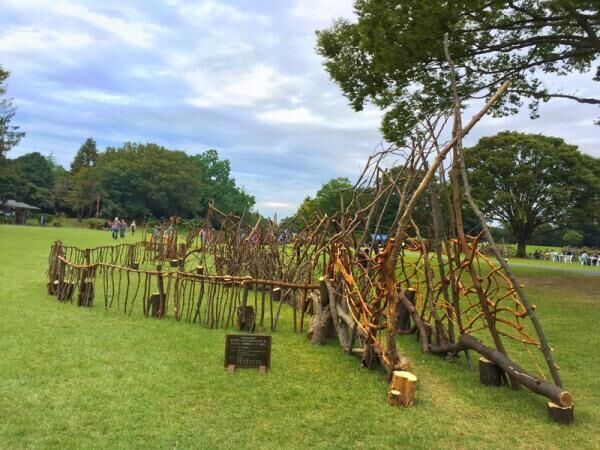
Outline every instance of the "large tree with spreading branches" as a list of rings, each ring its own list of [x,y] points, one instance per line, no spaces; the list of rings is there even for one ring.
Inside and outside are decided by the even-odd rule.
[[[450,37],[450,51],[460,77],[460,96],[465,99],[487,97],[505,80],[511,80],[511,91],[493,108],[496,115],[515,113],[524,102],[529,102],[532,117],[536,116],[539,103],[555,98],[564,98],[583,103],[600,105],[600,98],[580,95],[575,87],[551,89],[547,79],[577,73],[589,74],[591,80],[600,81],[600,2],[595,0],[355,0],[356,21],[338,19],[330,29],[318,31],[317,51],[324,57],[326,69],[342,90],[355,110],[361,110],[368,101],[386,111],[382,126],[385,137],[391,142],[402,142],[418,120],[435,110],[448,108],[451,101],[447,64],[442,43],[447,32]]]
[[[600,175],[598,168],[600,160],[580,153],[575,145],[569,145],[559,138],[513,132],[503,132],[494,136],[481,138],[477,145],[466,150],[466,163],[473,194],[483,212],[492,220],[501,222],[512,234],[517,243],[517,256],[526,257],[526,245],[542,225],[549,224],[555,227],[563,227],[580,222],[592,223],[598,219],[600,207]]]

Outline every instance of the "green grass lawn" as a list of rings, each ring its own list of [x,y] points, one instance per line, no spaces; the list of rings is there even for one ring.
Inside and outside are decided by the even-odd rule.
[[[335,343],[322,347],[311,346],[304,335],[291,333],[290,315],[285,315],[273,338],[272,370],[264,377],[249,369],[229,376],[223,367],[225,333],[167,319],[161,321],[104,310],[99,301],[91,310],[61,303],[45,293],[45,274],[50,243],[59,238],[69,245],[88,247],[112,243],[109,233],[78,228],[0,226],[0,448],[391,448],[600,448],[598,433],[600,422],[600,360],[596,352],[600,314],[600,277],[590,269],[584,273],[516,265],[550,340],[566,386],[575,395],[576,423],[568,428],[553,423],[547,418],[545,399],[525,390],[513,391],[507,388],[487,388],[479,385],[477,372],[469,371],[463,359],[453,363],[421,353],[413,337],[403,337],[399,348],[412,360],[414,373],[419,377],[417,404],[412,409],[394,409],[386,404],[387,383],[383,372],[361,369],[358,359],[342,354]]]

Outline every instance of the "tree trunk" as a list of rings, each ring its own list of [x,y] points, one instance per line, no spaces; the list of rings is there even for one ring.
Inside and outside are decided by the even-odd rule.
[[[517,251],[516,256],[521,258],[525,258],[527,257],[526,248],[526,244],[525,240],[518,240],[517,243]]]

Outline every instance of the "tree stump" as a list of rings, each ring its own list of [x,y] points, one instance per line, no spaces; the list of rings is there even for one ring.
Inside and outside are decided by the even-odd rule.
[[[404,371],[393,371],[391,383],[391,391],[398,391],[401,397],[400,402],[402,406],[409,407],[413,405],[415,401],[417,377],[410,372]]]
[[[273,301],[281,301],[281,289],[278,287],[277,287],[272,290],[272,297]]]
[[[56,295],[59,283],[58,279],[57,281],[56,279],[55,281],[47,283],[48,294],[51,295]]]
[[[204,266],[200,265],[199,264],[196,268],[196,273],[199,275],[203,275],[204,273]]]
[[[312,344],[323,345],[326,343],[327,339],[331,338],[336,335],[331,315],[330,309],[322,308],[311,317],[308,329],[307,336]]]
[[[387,401],[391,406],[396,407],[402,406],[402,395],[400,391],[396,390],[390,390],[388,393]]]
[[[573,423],[574,419],[574,405],[572,404],[567,407],[563,407],[552,402],[548,402],[547,406],[550,418],[555,422],[563,424],[569,424]]]
[[[484,357],[479,357],[479,363],[480,383],[484,385],[491,386],[501,386],[505,378],[504,371],[498,365]]]
[[[177,259],[171,259],[170,262],[170,267],[178,267],[179,263],[179,260]]]
[[[94,285],[93,280],[89,279],[81,283],[80,289],[78,295],[78,306],[85,307],[91,307],[93,303],[94,295]]]
[[[161,295],[158,293],[154,293],[150,295],[150,296],[148,301],[152,317],[159,318],[163,316],[164,310],[161,299]]]
[[[237,328],[241,331],[246,331],[250,332],[254,331],[255,325],[255,314],[253,306],[239,306],[238,309]]]
[[[135,261],[131,263],[131,268],[135,270],[139,270],[139,262],[137,261]]]

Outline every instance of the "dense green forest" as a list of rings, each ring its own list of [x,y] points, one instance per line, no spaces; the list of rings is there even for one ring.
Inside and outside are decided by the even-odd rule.
[[[209,202],[214,201],[219,208],[240,215],[245,212],[251,212],[256,200],[237,185],[231,174],[231,166],[229,160],[220,160],[217,150],[208,150],[198,155],[189,155],[179,150],[171,150],[156,144],[126,143],[119,148],[110,147],[100,153],[93,138],[88,138],[76,154],[68,170],[57,164],[53,156],[44,156],[37,152],[26,154],[13,159],[3,159],[2,165],[5,176],[0,191],[0,202],[12,198],[41,208],[43,212],[55,214],[64,213],[81,219],[95,217],[108,218],[116,216],[128,218],[142,218],[150,214],[157,218],[175,215],[186,217],[202,217],[207,214]]]

